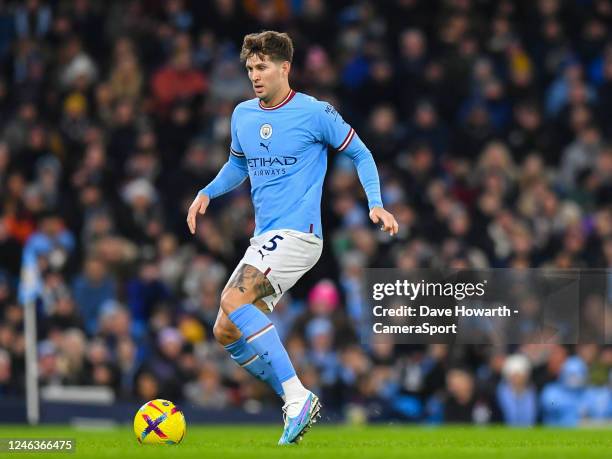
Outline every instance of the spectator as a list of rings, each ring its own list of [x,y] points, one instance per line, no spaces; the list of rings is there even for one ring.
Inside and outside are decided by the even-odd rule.
[[[158,389],[165,398],[172,400],[178,400],[182,399],[181,383],[182,378],[178,360],[181,354],[183,345],[183,338],[178,330],[167,326],[158,333],[157,343],[159,351],[155,357],[145,366],[153,375],[159,388]]]
[[[169,109],[175,102],[189,100],[198,95],[202,95],[207,90],[208,82],[203,72],[192,67],[192,63],[190,54],[187,49],[182,51],[177,51],[173,57],[171,63],[158,71],[152,78],[152,85],[153,93],[156,99],[157,108],[161,114],[167,113]]]
[[[73,285],[75,300],[79,307],[84,320],[87,333],[92,336],[97,330],[98,326],[97,320],[103,304],[108,301],[114,300],[116,295],[116,287],[114,281],[108,272],[107,268],[103,262],[94,258],[90,258],[85,261],[84,271],[75,278]]]
[[[199,373],[197,381],[186,385],[185,389],[185,393],[187,400],[197,406],[219,409],[225,408],[228,404],[229,400],[228,394],[221,384],[222,383],[221,376],[218,369],[215,364],[204,364]]]
[[[449,371],[446,378],[446,384],[448,396],[444,404],[444,421],[450,423],[468,423],[485,424],[491,422],[493,417],[493,412],[491,404],[486,398],[476,392],[476,390],[473,376],[468,371],[457,368]]]
[[[577,187],[579,175],[594,167],[599,152],[601,147],[600,142],[600,131],[595,125],[588,125],[579,134],[577,139],[565,149],[561,161],[560,182],[569,192]]]
[[[563,365],[558,380],[545,386],[541,395],[540,402],[543,414],[543,422],[548,425],[570,427],[577,426],[586,414],[585,397],[587,386],[587,366],[580,357],[575,356],[567,359]]]
[[[159,398],[160,396],[159,382],[153,374],[148,372],[142,372],[137,376],[135,388],[135,394],[136,399],[142,402],[145,402]]]
[[[537,416],[537,406],[536,393],[534,388],[530,383],[529,379],[530,375],[530,364],[527,358],[520,354],[515,354],[507,357],[502,370],[504,379],[497,387],[497,399],[505,424],[513,426],[530,426],[536,423]]]

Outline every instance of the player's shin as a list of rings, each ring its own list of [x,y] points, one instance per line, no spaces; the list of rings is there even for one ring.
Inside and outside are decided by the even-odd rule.
[[[303,399],[308,393],[298,378],[287,353],[272,323],[265,314],[252,304],[245,304],[228,315],[230,319],[242,333],[246,340],[265,363],[269,363],[275,375],[280,382],[286,398],[286,403],[290,405],[293,401]]]
[[[264,381],[269,384],[279,397],[285,400],[283,388],[270,365],[260,358],[258,354],[251,345],[247,343],[245,338],[242,335],[238,340],[223,347],[230,353],[232,359],[255,377]]]

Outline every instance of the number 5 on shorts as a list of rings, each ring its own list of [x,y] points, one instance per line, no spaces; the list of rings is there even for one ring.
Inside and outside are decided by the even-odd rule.
[[[263,244],[262,248],[268,251],[273,251],[277,248],[277,244],[276,239],[281,240],[285,239],[283,237],[279,235],[274,235],[264,246]],[[267,245],[268,243],[272,244],[271,247],[268,247]]]

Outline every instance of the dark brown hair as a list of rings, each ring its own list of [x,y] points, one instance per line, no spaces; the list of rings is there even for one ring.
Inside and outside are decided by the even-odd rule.
[[[287,61],[292,62],[294,49],[292,41],[288,34],[274,31],[264,31],[262,32],[245,35],[240,56],[241,61],[246,61],[250,56],[255,55],[263,59],[263,56],[268,56],[271,60],[278,61]]]

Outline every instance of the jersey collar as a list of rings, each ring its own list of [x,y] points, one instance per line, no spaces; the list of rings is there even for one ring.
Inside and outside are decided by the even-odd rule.
[[[285,105],[295,96],[296,92],[292,89],[291,88],[288,94],[282,101],[275,105],[271,107],[264,107],[261,102],[261,99],[259,102],[259,107],[264,110],[268,111],[273,110],[280,108]]]

